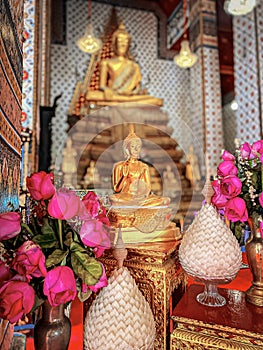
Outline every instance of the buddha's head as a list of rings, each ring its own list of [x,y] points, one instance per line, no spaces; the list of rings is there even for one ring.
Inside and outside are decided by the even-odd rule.
[[[130,157],[135,158],[139,158],[140,153],[142,145],[142,142],[140,138],[135,134],[133,125],[130,125],[130,131],[128,135],[124,140],[123,145],[124,154],[125,154],[128,159]]]
[[[114,52],[119,56],[121,56],[128,57],[128,53],[130,45],[130,36],[126,30],[125,31],[125,27],[123,23],[122,22],[119,26],[119,27],[114,33],[112,39],[112,43]]]

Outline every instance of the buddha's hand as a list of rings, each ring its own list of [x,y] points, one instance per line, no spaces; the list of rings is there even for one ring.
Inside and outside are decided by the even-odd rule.
[[[126,162],[123,166],[123,171],[122,169],[123,175],[124,177],[128,177],[129,173],[129,166]]]

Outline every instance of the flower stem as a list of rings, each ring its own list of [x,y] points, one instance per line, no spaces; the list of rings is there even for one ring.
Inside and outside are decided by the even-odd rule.
[[[62,231],[62,220],[58,219],[58,226],[59,230],[58,235],[59,233],[59,240],[61,248],[61,250],[63,250],[63,246]]]
[[[21,223],[21,227],[24,227],[31,236],[31,238],[34,237],[34,233],[33,232],[28,225],[22,222]]]

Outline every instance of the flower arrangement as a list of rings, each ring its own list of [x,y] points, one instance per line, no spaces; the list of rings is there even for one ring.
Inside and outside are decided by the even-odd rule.
[[[77,294],[81,301],[87,300],[90,294],[107,285],[107,280],[104,267],[97,259],[103,254],[104,250],[110,248],[110,225],[105,209],[101,204],[99,199],[94,192],[89,192],[81,199],[71,190],[64,188],[56,189],[53,183],[53,174],[42,171],[33,174],[26,179],[28,190],[30,194],[30,221],[23,220],[20,212],[8,212],[0,214],[0,317],[14,323],[36,308],[47,298],[51,306],[57,306],[74,300]]]
[[[231,228],[239,241],[242,234],[242,229],[245,223],[251,225],[253,220],[253,222],[263,233],[263,189],[262,185],[263,149],[263,139],[255,142],[251,145],[245,141],[236,151],[234,155],[225,150],[222,155],[223,160],[219,165],[217,171],[217,179],[212,182],[215,193],[212,198],[212,203],[222,212],[224,216],[230,223]]]

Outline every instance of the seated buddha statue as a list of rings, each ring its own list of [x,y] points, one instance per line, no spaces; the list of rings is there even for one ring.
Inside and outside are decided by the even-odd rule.
[[[133,125],[131,125],[129,134],[125,139],[123,143],[123,149],[127,159],[123,161],[116,163],[113,168],[113,174],[112,174],[114,194],[110,195],[110,201],[112,206],[128,206],[147,207],[168,206],[170,202],[170,198],[166,197],[161,197],[151,193],[151,182],[149,168],[147,164],[139,160],[139,157],[142,145],[141,139],[135,134]]]
[[[129,53],[130,42],[131,40],[130,36],[126,30],[124,25],[122,22],[118,29],[113,33],[112,40],[113,57],[108,59],[104,59],[100,62],[99,71],[99,90],[92,91],[88,91],[86,97],[87,101],[99,102],[108,105],[112,102],[118,103],[125,102],[136,102],[155,105],[162,106],[163,102],[162,100],[151,96],[147,93],[146,89],[141,89],[141,83],[142,77],[140,67],[132,58]]]

